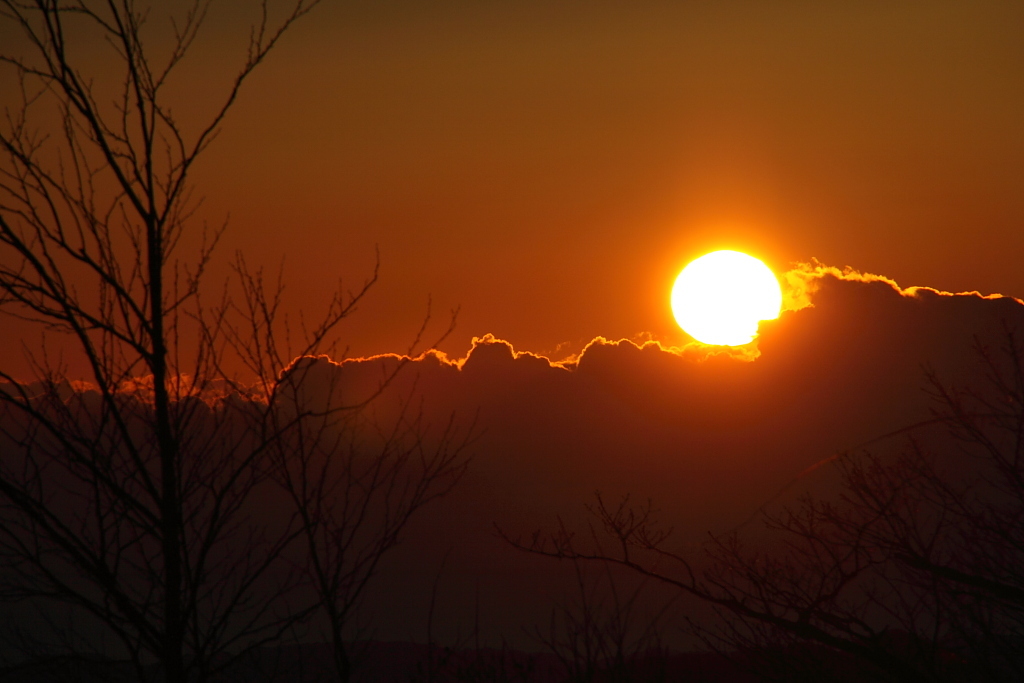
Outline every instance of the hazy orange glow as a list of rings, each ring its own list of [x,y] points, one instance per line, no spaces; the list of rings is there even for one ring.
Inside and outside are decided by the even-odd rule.
[[[782,302],[781,288],[774,274],[762,261],[740,252],[723,250],[704,255],[688,264],[679,275],[672,290],[671,304],[674,315],[681,328],[697,340],[706,344],[736,346],[749,343],[756,337],[759,321],[778,318]]]

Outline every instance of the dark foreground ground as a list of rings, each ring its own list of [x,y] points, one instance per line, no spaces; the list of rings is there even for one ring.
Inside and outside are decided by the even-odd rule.
[[[404,642],[370,642],[353,649],[356,665],[352,681],[359,683],[503,682],[538,683],[587,682],[591,683],[664,682],[711,683],[755,683],[763,681],[828,681],[854,683],[884,680],[845,657],[815,649],[760,652],[756,658],[707,652],[653,652],[621,662],[589,658],[584,654],[558,656],[549,652],[527,652],[511,649],[469,648],[458,650]],[[211,683],[312,683],[336,681],[327,645],[297,645],[262,650],[237,662],[212,679]],[[73,683],[134,683],[139,680],[128,663],[88,658],[56,658],[0,668],[0,683],[68,682]]]
[[[450,681],[548,683],[567,681],[689,681],[704,683],[751,683],[762,679],[746,671],[730,658],[712,653],[685,653],[663,652],[635,658],[628,663],[600,662],[588,669],[584,659],[561,659],[553,654],[489,648],[454,650],[414,643],[372,642],[356,650],[357,667],[352,680],[363,683]],[[231,667],[215,680],[219,683],[267,681],[277,683],[310,683],[336,680],[332,674],[329,649],[325,646],[304,645],[263,650]],[[139,680],[127,663],[85,658],[58,658],[5,667],[0,672],[0,683],[71,682],[75,683],[130,682]]]

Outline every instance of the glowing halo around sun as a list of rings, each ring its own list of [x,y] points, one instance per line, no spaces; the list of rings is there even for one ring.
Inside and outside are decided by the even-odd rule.
[[[756,337],[759,321],[778,318],[782,300],[781,288],[773,272],[762,261],[743,253],[727,249],[707,254],[689,263],[677,277],[671,295],[671,305],[676,321],[685,332],[704,344],[737,346],[749,343]]]

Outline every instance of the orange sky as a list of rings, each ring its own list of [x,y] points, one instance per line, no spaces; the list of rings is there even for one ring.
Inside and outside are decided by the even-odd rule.
[[[406,350],[431,298],[437,318],[426,339],[444,330],[447,310],[461,306],[457,330],[440,346],[451,358],[464,358],[473,338],[493,334],[458,371],[429,355],[401,378],[421,381],[426,405],[438,415],[480,415],[483,434],[468,482],[413,534],[405,564],[430,583],[417,547],[442,533],[464,541],[450,565],[504,580],[517,572],[494,547],[493,520],[525,533],[586,501],[594,489],[654,495],[685,538],[734,526],[812,464],[928,415],[921,363],[931,362],[953,382],[977,377],[970,350],[976,333],[997,344],[1005,322],[1024,324],[1024,308],[1011,299],[901,295],[887,282],[828,275],[812,306],[765,326],[757,362],[691,362],[657,345],[593,344],[572,373],[531,356],[513,357],[510,347],[558,359],[580,351],[593,339],[652,339],[670,348],[687,342],[668,308],[671,283],[686,261],[713,249],[734,248],[759,256],[779,273],[811,259],[941,290],[1024,295],[1024,4],[1015,2],[539,2],[326,3],[293,30],[252,78],[193,177],[205,201],[196,220],[232,224],[210,276],[214,290],[236,248],[271,269],[286,256],[289,310],[316,314],[340,276],[356,285],[370,273],[379,246],[382,279],[341,334],[354,356]],[[242,58],[249,19],[225,2],[216,10],[175,87],[177,116],[186,127],[201,117]],[[0,328],[0,358],[16,369],[19,342],[34,348],[36,336],[5,320]],[[412,603],[394,607],[404,628],[424,605]],[[462,601],[470,611],[475,583],[466,580]],[[410,584],[400,570],[387,589]],[[329,372],[359,374],[357,362]],[[9,81],[0,80],[0,99],[10,95]]]
[[[221,250],[222,264],[241,246],[252,261],[273,267],[285,254],[291,306],[315,311],[338,276],[358,282],[371,271],[375,245],[382,255],[381,281],[344,333],[354,355],[403,350],[413,338],[431,295],[438,318],[461,306],[458,329],[441,348],[461,356],[472,338],[490,332],[523,348],[556,355],[576,351],[595,336],[636,338],[645,333],[672,345],[684,341],[667,305],[671,282],[687,260],[714,248],[737,248],[763,258],[778,271],[808,259],[888,275],[901,284],[1024,295],[1024,273],[1017,264],[1024,247],[1024,6],[1010,2],[754,2],[516,3],[440,2],[427,5],[407,1],[326,4],[294,29],[248,84],[193,179],[206,200],[200,217],[217,224],[230,214],[231,228]],[[231,3],[217,8],[175,87],[180,120],[201,115],[240,61],[249,20]]]
[[[197,178],[208,199],[208,215],[232,214],[231,245],[243,244],[254,258],[272,262],[286,252],[295,299],[315,302],[327,279],[365,275],[380,245],[383,280],[350,328],[353,353],[399,350],[411,339],[430,293],[438,310],[462,306],[458,329],[445,348],[464,354],[471,336],[490,332],[536,351],[577,350],[594,336],[631,337],[644,331],[673,344],[683,339],[667,310],[670,283],[687,260],[715,247],[747,249],[780,270],[814,256],[829,264],[882,273],[906,285],[1024,295],[1024,272],[1017,265],[1024,238],[1024,5],[992,2],[850,3],[841,2],[609,3],[433,3],[389,2],[354,8],[331,4],[295,31],[245,92]],[[232,45],[225,42],[210,59],[225,66]],[[239,27],[217,19],[210,27],[217,35]]]

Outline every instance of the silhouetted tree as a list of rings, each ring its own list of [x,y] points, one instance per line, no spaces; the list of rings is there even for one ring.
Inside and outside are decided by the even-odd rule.
[[[236,286],[213,300],[203,297],[203,277],[223,229],[206,231],[193,259],[181,258],[178,248],[198,204],[189,180],[194,165],[211,143],[244,82],[286,33],[318,0],[260,3],[241,66],[205,123],[188,133],[176,120],[166,90],[201,30],[210,2],[195,0],[154,34],[149,7],[124,1],[1,0],[0,10],[5,36],[20,30],[22,53],[0,57],[18,80],[21,105],[9,111],[0,142],[0,311],[58,336],[61,356],[25,347],[36,375],[30,382],[0,367],[0,598],[39,607],[39,618],[55,627],[45,645],[128,656],[139,679],[206,680],[253,648],[273,642],[322,609],[339,632],[347,613],[411,514],[458,480],[462,444],[449,424],[428,447],[428,427],[408,411],[375,426],[382,434],[375,442],[360,431],[374,425],[355,417],[389,382],[356,401],[303,402],[305,374],[289,361],[330,351],[335,332],[376,279],[376,274],[350,293],[340,286],[320,322],[295,332],[280,313],[281,287],[265,289],[262,273],[236,258]],[[114,85],[86,70],[98,45],[117,66]],[[59,358],[76,352],[90,372],[76,383]],[[255,370],[252,379],[239,380],[232,367]]]
[[[305,353],[296,358],[274,342],[282,286],[267,289],[260,273],[250,273],[241,262],[237,268],[247,294],[246,329],[227,326],[228,343],[246,358],[246,364],[268,397],[267,419],[261,418],[250,427],[268,444],[270,477],[284,492],[288,507],[299,522],[302,554],[297,564],[312,594],[325,640],[332,645],[334,667],[340,681],[349,681],[353,669],[347,641],[354,635],[350,627],[361,598],[387,552],[394,547],[411,517],[423,506],[449,492],[466,472],[465,450],[475,435],[472,425],[458,426],[452,415],[441,425],[431,425],[415,402],[415,392],[401,397],[394,391],[384,406],[380,396],[410,356],[397,360],[394,369],[384,370],[377,384],[354,396],[354,388],[342,385],[330,359]],[[423,327],[411,347],[418,346]],[[377,412],[366,409],[376,401]]]
[[[664,679],[665,653],[660,636],[663,618],[672,606],[672,600],[666,601],[651,614],[643,599],[649,580],[632,581],[633,577],[618,576],[611,564],[599,568],[589,567],[580,559],[572,558],[571,565],[575,585],[573,593],[566,596],[553,608],[547,630],[535,625],[530,631],[534,638],[558,659],[564,680],[573,682],[610,681],[624,682],[634,680],[655,681]]]
[[[523,549],[553,557],[611,562],[674,586],[716,607],[723,618],[719,629],[701,629],[710,642],[733,652],[742,652],[771,665],[781,680],[793,680],[800,669],[813,680],[1014,681],[1024,678],[1024,438],[1024,358],[1020,341],[1010,332],[1000,350],[979,346],[981,387],[954,389],[929,372],[933,419],[915,429],[905,448],[891,453],[850,453],[833,460],[843,480],[838,499],[807,496],[778,513],[766,514],[759,544],[751,544],[739,531],[715,538],[707,545],[708,558],[699,559],[671,550],[669,531],[659,525],[649,505],[633,506],[627,498],[610,506],[599,495],[590,512],[608,541],[583,544],[567,529],[515,543]]]

